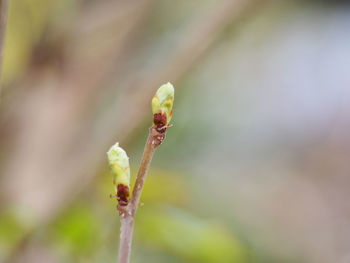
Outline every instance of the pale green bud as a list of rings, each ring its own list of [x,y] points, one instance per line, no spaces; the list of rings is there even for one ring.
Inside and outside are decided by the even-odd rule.
[[[174,88],[172,84],[168,82],[168,83],[161,86],[157,91],[155,95],[152,100],[152,110],[154,117],[154,125],[158,128],[169,125],[169,123],[172,117],[173,110],[174,92]]]
[[[117,195],[118,201],[119,199],[120,204],[125,205],[128,203],[129,192],[130,186],[130,171],[129,158],[126,153],[125,150],[120,147],[118,142],[111,147],[107,153],[110,169],[114,179],[113,181]]]

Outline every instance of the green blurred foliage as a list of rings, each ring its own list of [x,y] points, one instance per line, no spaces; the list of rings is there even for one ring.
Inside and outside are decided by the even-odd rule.
[[[161,249],[167,250],[171,253],[173,253],[188,262],[246,262],[246,258],[247,252],[234,236],[230,234],[228,230],[223,226],[214,222],[206,221],[202,219],[198,218],[183,210],[171,208],[162,209],[159,207],[155,207],[144,212],[140,212],[136,221],[138,226],[136,233],[137,238],[146,244],[151,244]]]
[[[5,84],[13,79],[25,69],[30,57],[33,46],[38,40],[42,34],[49,17],[48,9],[50,1],[34,0],[35,1],[29,0],[18,1],[18,0],[11,1],[9,12],[7,33],[5,43],[5,47],[3,67],[3,80]]]
[[[8,213],[1,213],[0,216],[0,260],[4,260],[6,255],[7,256],[9,252],[18,242],[22,236],[24,229],[20,222],[12,215]]]
[[[41,39],[49,27],[54,25],[63,16],[68,14],[68,10],[75,10],[73,8],[75,1],[64,0],[60,1],[46,0],[11,0],[10,3],[7,27],[4,50],[3,67],[3,74],[2,81],[5,85],[16,79],[19,76],[26,70],[32,55],[33,48]]]
[[[0,261],[5,259],[6,257],[10,255],[12,251],[32,229],[35,222],[35,219],[31,212],[23,208],[13,206],[13,207],[2,208],[0,214]]]
[[[52,241],[67,252],[75,256],[80,254],[87,255],[94,253],[94,249],[101,239],[100,235],[102,226],[92,209],[85,204],[75,204],[58,217],[51,227]]]
[[[145,204],[152,203],[158,204],[163,203],[175,205],[188,206],[191,202],[191,190],[184,176],[176,172],[174,172],[156,169],[151,169],[148,176],[147,181],[144,187],[143,193],[141,199]]]

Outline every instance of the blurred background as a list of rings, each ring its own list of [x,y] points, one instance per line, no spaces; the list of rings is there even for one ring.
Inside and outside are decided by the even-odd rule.
[[[169,81],[175,85],[174,127],[168,130],[166,141],[158,149],[153,160],[137,214],[131,262],[159,262],[320,263],[350,263],[350,6],[346,1],[274,0],[133,0],[11,0],[4,54],[0,111],[0,262],[117,262],[120,224],[115,200],[108,197],[113,191],[112,178],[107,168],[106,152],[117,140],[130,156],[133,183],[152,119],[150,101],[157,87]]]

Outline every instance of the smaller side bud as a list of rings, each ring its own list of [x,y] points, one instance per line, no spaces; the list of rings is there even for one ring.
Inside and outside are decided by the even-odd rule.
[[[111,172],[113,176],[113,181],[119,204],[124,206],[128,204],[130,192],[130,173],[129,158],[126,153],[125,150],[120,147],[118,142],[111,147],[107,153],[108,160]]]
[[[172,84],[168,82],[168,83],[161,86],[157,91],[152,100],[152,105],[153,119],[154,125],[160,133],[162,130],[163,132],[165,131],[164,127],[168,126],[170,121],[172,117],[173,112],[174,92],[174,88]]]

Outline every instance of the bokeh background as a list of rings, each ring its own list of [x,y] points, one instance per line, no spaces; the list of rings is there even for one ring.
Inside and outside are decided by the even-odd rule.
[[[120,223],[115,200],[108,198],[113,191],[112,179],[107,167],[106,150],[118,140],[130,157],[133,182],[151,121],[150,101],[157,88],[168,80],[175,85],[174,127],[169,129],[166,141],[156,152],[141,200],[144,205],[138,209],[131,262],[153,262],[326,263],[349,263],[350,258],[350,7],[346,1],[258,0],[60,0],[11,0],[4,54],[0,114],[0,262],[117,262]]]

